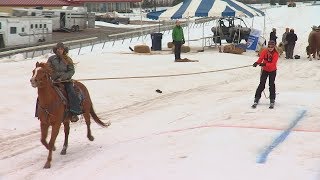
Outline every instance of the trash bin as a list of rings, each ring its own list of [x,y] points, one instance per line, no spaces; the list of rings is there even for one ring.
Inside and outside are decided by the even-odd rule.
[[[151,33],[151,35],[152,45],[151,50],[155,51],[160,50],[162,50],[162,35],[164,34],[160,33]]]

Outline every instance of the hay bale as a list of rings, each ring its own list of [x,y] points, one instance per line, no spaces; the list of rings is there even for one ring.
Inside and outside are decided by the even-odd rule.
[[[182,45],[181,48],[181,53],[186,53],[191,51],[191,48],[188,46]],[[174,52],[175,48],[175,46],[172,47],[172,52]]]
[[[186,53],[191,51],[191,48],[188,46],[182,45],[181,50],[182,53]]]
[[[174,46],[173,42],[168,42],[167,45],[168,48],[172,48]]]
[[[231,44],[223,46],[223,52],[226,53],[231,53],[232,49],[233,49],[234,45]]]
[[[241,54],[246,51],[242,48],[240,47],[236,47],[234,44],[231,44],[223,46],[223,52],[226,53],[239,54]]]
[[[247,44],[243,43],[241,43],[234,46],[237,48],[243,49],[241,50],[244,52],[246,52],[247,46]]]
[[[144,45],[137,45],[135,46],[134,47],[134,52],[141,53],[151,53],[151,51],[149,47],[150,46]]]
[[[230,51],[232,52],[230,53],[237,54],[243,54],[241,53],[245,52],[245,50],[241,48],[237,47],[236,47]]]

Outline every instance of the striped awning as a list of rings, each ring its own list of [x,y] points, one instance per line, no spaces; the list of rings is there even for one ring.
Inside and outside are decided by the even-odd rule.
[[[233,0],[184,0],[183,2],[166,10],[161,11],[151,12],[147,14],[147,18],[156,20],[158,19],[162,20],[169,19],[177,19],[193,17],[211,17],[216,18],[229,16],[238,17],[245,17],[264,16],[264,13],[260,10],[240,2]]]
[[[82,5],[86,3],[101,3],[120,2],[140,2],[143,0],[0,0],[0,6],[67,6],[78,5]]]

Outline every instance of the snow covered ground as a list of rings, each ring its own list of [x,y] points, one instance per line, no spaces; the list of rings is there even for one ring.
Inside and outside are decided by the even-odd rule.
[[[177,179],[200,180],[316,180],[320,179],[320,103],[320,60],[307,61],[305,53],[308,33],[313,25],[320,25],[320,6],[300,6],[294,8],[282,7],[266,9],[266,29],[267,35],[275,26],[280,40],[286,27],[294,28],[298,36],[295,54],[301,55],[301,60],[285,60],[283,55],[279,61],[276,83],[277,92],[276,107],[272,110],[268,109],[268,87],[257,109],[250,108],[259,79],[260,69],[249,66],[258,58],[254,52],[247,52],[241,55],[219,53],[217,48],[211,48],[199,53],[193,52],[181,55],[190,59],[198,59],[198,63],[173,63],[174,56],[165,47],[163,52],[155,52],[149,55],[134,54],[129,51],[128,46],[144,43],[150,46],[151,42],[150,38],[119,41],[114,44],[108,43],[102,50],[102,45],[95,45],[92,52],[90,47],[81,50],[80,56],[76,49],[70,53],[77,65],[74,79],[161,75],[176,74],[212,71],[216,72],[185,76],[113,80],[82,81],[89,89],[97,114],[105,121],[112,121],[112,126],[103,129],[92,122],[92,131],[95,141],[89,142],[86,137],[86,127],[83,120],[72,124],[67,155],[63,156],[59,154],[63,141],[63,129],[60,133],[56,143],[57,150],[53,154],[52,168],[48,170],[42,168],[46,160],[47,151],[40,143],[39,121],[34,117],[35,101],[38,92],[29,83],[35,63],[39,61],[46,61],[49,55],[42,56],[32,59],[25,59],[20,55],[1,60],[0,67],[0,98],[2,102],[0,106],[0,180],[23,179],[64,179],[68,178],[81,179],[140,180]],[[202,26],[190,27],[190,39],[196,39],[202,36]],[[263,17],[255,17],[253,27],[263,30]],[[171,33],[164,32],[163,47],[171,40]],[[268,155],[265,163],[257,163],[267,150],[272,150]],[[201,48],[201,41],[189,41],[192,48]],[[278,137],[285,137],[286,132],[288,136],[280,144],[276,144]],[[206,24],[205,31],[209,35],[212,24]],[[298,116],[305,110],[305,114],[300,120]],[[162,93],[156,93],[155,89],[160,89]],[[295,122],[297,123],[291,130],[290,126]],[[246,21],[251,25],[251,18]]]

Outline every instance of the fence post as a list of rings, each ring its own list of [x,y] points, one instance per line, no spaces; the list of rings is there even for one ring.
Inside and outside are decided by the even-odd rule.
[[[102,48],[103,50],[106,42],[106,39],[103,44]]]
[[[79,48],[78,55],[79,55],[81,50],[82,44],[80,41],[80,47]]]
[[[92,44],[91,53],[93,50],[94,44],[93,40],[91,44]]]

